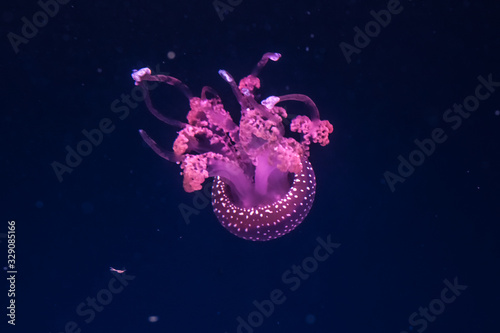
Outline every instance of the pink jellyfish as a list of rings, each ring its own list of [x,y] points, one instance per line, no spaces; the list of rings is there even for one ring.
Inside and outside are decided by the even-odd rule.
[[[225,109],[217,92],[209,87],[203,87],[200,97],[194,97],[189,88],[179,80],[170,76],[152,74],[149,68],[134,70],[132,76],[136,84],[143,87],[147,107],[154,116],[167,124],[179,127],[178,136],[173,145],[173,153],[161,148],[144,130],[140,130],[141,137],[158,155],[170,161],[181,164],[184,190],[188,192],[200,190],[205,179],[214,177],[212,189],[212,203],[214,212],[221,224],[233,234],[241,238],[254,241],[266,241],[278,238],[292,231],[306,218],[314,201],[316,186],[315,174],[309,160],[309,145],[316,142],[325,147],[329,142],[329,135],[334,129],[328,120],[321,120],[315,103],[307,96],[300,94],[290,94],[277,97],[272,95],[258,103],[255,98],[255,90],[261,87],[258,75],[269,60],[276,61],[282,56],[278,53],[266,53],[258,63],[252,73],[240,81],[238,86],[230,73],[220,69],[219,74],[230,86],[241,107],[241,118],[238,126]],[[145,81],[160,81],[176,87],[188,98],[190,106],[186,123],[170,119],[158,111],[152,104]],[[301,133],[301,142],[286,136],[282,119],[287,118],[287,111],[276,104],[288,101],[300,101],[309,109],[310,116],[297,116],[291,122],[290,131]]]

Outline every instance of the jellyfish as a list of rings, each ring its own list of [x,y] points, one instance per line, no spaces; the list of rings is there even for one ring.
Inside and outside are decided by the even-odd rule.
[[[199,191],[207,178],[213,178],[211,199],[214,213],[224,228],[238,237],[253,241],[268,241],[284,236],[301,224],[308,214],[315,198],[316,186],[315,174],[309,159],[309,145],[315,142],[325,147],[329,142],[329,135],[334,130],[329,120],[321,120],[316,104],[308,96],[301,94],[289,94],[281,96],[270,96],[257,103],[255,95],[261,84],[258,75],[269,60],[276,61],[282,56],[278,53],[265,53],[252,72],[237,83],[228,71],[220,70],[219,74],[229,85],[241,108],[240,124],[235,123],[229,112],[225,110],[220,97],[214,89],[204,86],[199,97],[195,97],[189,88],[177,78],[164,75],[153,75],[149,68],[134,70],[132,76],[136,84],[143,88],[145,102],[150,112],[159,120],[169,125],[179,128],[178,135],[173,145],[173,151],[169,151],[160,146],[143,129],[139,130],[141,137],[154,152],[166,160],[180,164],[184,190],[188,192]],[[163,82],[176,88],[189,100],[190,109],[187,115],[187,123],[167,117],[155,108],[148,93],[147,81]],[[300,141],[286,136],[283,120],[288,118],[287,110],[277,104],[293,100],[303,103],[310,116],[299,115],[288,122],[290,131],[299,133]]]

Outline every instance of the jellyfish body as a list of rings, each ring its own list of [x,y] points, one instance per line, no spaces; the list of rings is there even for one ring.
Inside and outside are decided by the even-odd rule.
[[[254,241],[264,241],[274,239],[282,236],[290,232],[294,229],[305,219],[311,208],[314,200],[316,187],[315,175],[310,162],[304,159],[302,170],[294,175],[293,182],[286,194],[282,197],[274,202],[268,204],[246,207],[236,205],[230,192],[231,188],[218,176],[214,181],[212,192],[212,202],[215,214],[222,225],[233,234],[241,238]]]
[[[323,146],[329,143],[328,135],[334,130],[328,120],[320,120],[316,105],[309,97],[299,94],[269,97],[259,103],[255,100],[254,93],[260,86],[258,75],[268,60],[277,61],[281,55],[277,53],[265,53],[250,76],[242,79],[238,86],[229,73],[223,70],[219,71],[220,76],[230,85],[241,107],[241,117],[239,125],[235,124],[228,112],[224,109],[219,95],[210,87],[203,87],[201,97],[194,97],[188,87],[176,78],[163,75],[153,75],[147,67],[132,73],[136,84],[144,88],[145,101],[152,114],[165,123],[181,128],[173,146],[173,152],[165,151],[141,129],[140,134],[147,144],[159,155],[167,160],[181,164],[184,189],[188,192],[200,190],[205,179],[213,176],[212,203],[215,214],[224,227],[239,238],[255,241],[265,241],[281,237],[296,228],[305,218],[309,212],[315,197],[316,183],[313,168],[308,160],[310,143],[318,143]],[[191,109],[187,116],[188,124],[166,117],[154,108],[148,93],[146,81],[161,81],[179,88],[189,100]],[[311,112],[311,118],[299,115],[291,121],[290,130],[301,134],[301,142],[286,136],[283,121],[288,116],[285,109],[275,104],[288,101],[298,101],[304,103]]]

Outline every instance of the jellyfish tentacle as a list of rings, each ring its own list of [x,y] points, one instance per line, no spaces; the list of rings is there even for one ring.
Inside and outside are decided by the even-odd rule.
[[[225,70],[222,69],[218,71],[218,73],[230,86],[233,92],[238,99],[239,100],[238,96],[239,97],[242,94],[239,89],[232,75]]]
[[[156,118],[165,123],[172,126],[177,127],[184,128],[187,124],[177,120],[165,116],[154,107],[150,98],[148,90],[145,86],[146,85],[141,85],[143,89],[144,93],[145,101],[147,107],[151,114],[153,114]]]
[[[194,96],[188,86],[178,79],[174,77],[161,74],[156,75],[152,75],[151,69],[146,67],[139,70],[133,70],[133,73],[131,75],[135,82],[135,85],[140,85],[143,81],[147,81],[162,82],[174,86],[180,90],[185,96],[189,100]]]
[[[279,96],[279,102],[292,101],[296,101],[304,103],[309,110],[311,114],[311,120],[320,119],[320,117],[318,109],[316,105],[312,99],[306,95],[300,94],[286,94],[288,95]]]
[[[168,161],[173,162],[178,162],[182,160],[181,156],[179,156],[172,152],[167,151],[158,145],[144,130],[140,129],[139,132],[142,138],[151,149],[158,155]]]
[[[204,86],[202,89],[201,95],[201,99],[203,100],[207,100],[207,93],[209,93],[213,95],[217,100],[221,100],[221,99],[216,90],[208,86]]]
[[[238,102],[243,109],[252,108],[260,108],[260,105],[255,100],[251,90],[245,87],[238,87],[233,77],[227,71],[223,70],[219,70],[219,74],[230,86]]]
[[[151,75],[151,70],[148,68],[141,68],[143,69],[133,71],[132,77],[135,81],[135,85],[140,86],[143,92],[146,105],[151,114],[161,121],[169,125],[177,127],[184,128],[187,124],[183,122],[167,117],[155,108],[152,103],[149,92],[149,88],[145,82],[147,81],[156,82],[162,82],[173,86],[179,89],[186,97],[186,98],[191,99],[193,95],[189,88],[183,83],[178,79],[170,76],[162,75]]]
[[[275,62],[279,60],[282,54],[278,53],[269,52],[264,54],[253,70],[251,74],[252,76],[257,77],[260,73],[269,60],[275,61]]]
[[[151,81],[157,81],[165,83],[171,85],[175,87],[183,93],[188,100],[189,100],[193,97],[193,93],[191,91],[189,87],[180,80],[174,77],[160,74],[156,75],[150,76],[155,79]]]

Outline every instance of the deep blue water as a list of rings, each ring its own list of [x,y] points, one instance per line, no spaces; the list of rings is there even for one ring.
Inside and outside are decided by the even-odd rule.
[[[4,267],[0,286],[1,332],[312,332],[316,333],[403,332],[493,332],[498,330],[499,294],[500,140],[500,3],[493,1],[273,1],[223,0],[214,3],[223,11],[217,12],[212,1],[132,1],[22,1],[2,4],[2,167],[0,237],[0,267]],[[229,86],[216,73],[223,67],[237,79],[247,76],[265,51],[283,54],[278,63],[269,63],[262,73],[262,96],[304,93],[315,101],[323,119],[328,119],[335,128],[328,147],[312,146],[310,159],[317,177],[317,197],[308,218],[292,233],[271,242],[249,242],[233,236],[220,225],[203,195],[184,192],[179,166],[161,159],[144,144],[137,131],[143,128],[168,149],[175,138],[175,129],[158,122],[136,98],[131,70],[147,66],[181,79],[198,95],[205,84],[217,89],[227,109],[236,117],[240,110]],[[177,90],[165,86],[152,94],[156,103],[172,117],[183,121],[189,105]],[[8,248],[8,221],[15,221],[15,297],[9,297]],[[66,164],[67,149],[89,149],[88,155],[75,160],[58,178],[53,162]],[[103,132],[94,145],[84,147],[85,133],[98,128]],[[10,300],[15,299],[15,326],[7,323]],[[335,243],[322,253],[322,261],[314,259],[319,244]],[[179,207],[193,207],[196,213],[185,219]],[[304,111],[292,103],[286,108],[291,115]],[[112,273],[108,268],[127,269],[124,274]]]

